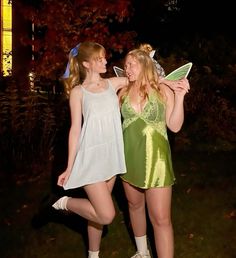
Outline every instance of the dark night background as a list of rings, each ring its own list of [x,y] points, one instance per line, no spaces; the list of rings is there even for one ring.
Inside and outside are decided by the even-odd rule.
[[[179,0],[175,6],[176,1],[152,0],[133,0],[134,13],[129,22],[120,23],[114,20],[107,25],[109,10],[106,18],[86,24],[94,28],[86,36],[93,37],[96,31],[100,35],[96,40],[105,45],[106,49],[119,49],[114,55],[119,65],[133,42],[133,38],[123,37],[127,29],[137,31],[136,42],[150,42],[157,51],[157,59],[168,73],[186,62],[194,62],[189,77],[191,89],[185,100],[185,121],[180,133],[169,136],[177,181],[173,193],[173,225],[174,223],[176,258],[235,258],[236,248],[236,201],[235,175],[236,167],[236,108],[235,104],[236,94],[236,53],[235,12],[233,1],[193,0]],[[69,18],[60,12],[56,14],[58,3],[70,3],[83,2],[82,8],[88,3],[102,4],[103,0],[78,0],[65,1],[21,0],[23,7],[14,9],[14,23],[13,78],[0,78],[0,204],[1,208],[0,219],[0,258],[59,258],[86,257],[86,223],[75,216],[56,215],[43,225],[34,220],[40,206],[45,197],[52,192],[57,193],[62,191],[56,185],[57,175],[64,170],[67,160],[67,143],[70,120],[68,102],[59,79],[66,65],[69,49],[80,41],[84,36],[83,32],[70,33],[73,28],[68,25]],[[127,258],[134,254],[134,246],[127,221],[127,212],[121,185],[118,179],[114,191],[117,208],[117,217],[109,227],[102,242],[102,257]],[[47,7],[54,15],[44,12],[39,14],[39,21],[35,30],[35,47],[36,71],[41,74],[35,79],[34,90],[29,90],[28,75],[31,68],[31,5],[38,7],[41,1],[54,4],[54,10]],[[103,32],[105,26],[122,32],[119,36]],[[109,60],[108,75],[115,76],[112,70],[113,60]],[[109,0],[109,3],[121,4],[123,0]],[[48,18],[48,26],[39,22]],[[63,25],[68,26],[68,35]],[[100,22],[102,27],[96,27]],[[64,41],[59,40],[64,37]]]
[[[235,19],[234,14],[234,9],[232,5],[232,1],[217,1],[219,2],[208,0],[182,0],[178,1],[177,9],[170,9],[169,11],[167,6],[159,5],[160,1],[155,1],[147,0],[145,1],[134,1],[135,15],[135,23],[139,29],[139,32],[147,37],[151,38],[155,37],[156,34],[161,33],[166,36],[171,36],[175,37],[179,35],[188,35],[190,36],[197,32],[212,36],[220,33],[231,36],[235,35],[233,31],[234,23]]]
[[[235,39],[234,25],[235,19],[234,9],[232,6],[232,1],[190,0],[182,0],[178,1],[177,10],[173,9],[169,10],[158,3],[162,2],[160,1],[145,0],[147,1],[134,1],[135,15],[133,21],[133,25],[138,33],[140,41],[148,41],[154,45],[160,46],[162,51],[170,51],[175,47],[182,44],[185,41],[189,41],[193,40],[196,34],[209,39],[215,38],[220,35],[224,35],[231,40]]]

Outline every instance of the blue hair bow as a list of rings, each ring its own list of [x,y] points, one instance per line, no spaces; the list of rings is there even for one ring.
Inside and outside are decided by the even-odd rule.
[[[72,55],[70,56],[76,57],[78,55],[78,51],[79,49],[80,43],[78,44],[73,48],[70,50],[69,56]],[[69,73],[70,65],[68,60],[67,66],[65,72],[62,77],[63,78],[69,78]]]

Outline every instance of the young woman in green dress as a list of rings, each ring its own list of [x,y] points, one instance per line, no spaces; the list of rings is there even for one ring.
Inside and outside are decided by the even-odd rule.
[[[137,247],[137,252],[132,258],[151,257],[147,246],[146,235],[146,215],[145,206],[147,205],[148,214],[153,227],[156,250],[159,258],[174,258],[173,230],[171,220],[171,204],[172,186],[175,182],[175,178],[172,166],[171,153],[167,132],[167,126],[172,132],[177,132],[181,129],[184,119],[184,97],[189,89],[189,83],[187,79],[183,79],[177,82],[173,91],[161,82],[157,70],[153,61],[147,52],[136,48],[128,53],[125,60],[125,72],[129,81],[129,85],[121,90],[119,95],[123,120],[123,133],[125,154],[127,173],[121,176],[128,203],[129,212],[132,229],[134,234]]]

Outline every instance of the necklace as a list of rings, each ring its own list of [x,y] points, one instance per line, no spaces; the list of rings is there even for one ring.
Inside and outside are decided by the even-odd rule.
[[[99,81],[88,81],[83,83],[83,87],[89,91],[94,92],[92,93],[96,93],[101,92],[105,90],[105,86],[104,79],[100,78],[100,79],[97,80]]]
[[[103,79],[99,79],[98,81],[90,81],[82,83],[84,84],[84,86],[89,87],[101,87],[103,84]]]

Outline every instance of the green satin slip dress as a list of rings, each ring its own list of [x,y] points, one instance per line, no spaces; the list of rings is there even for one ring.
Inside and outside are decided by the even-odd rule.
[[[155,187],[166,187],[174,184],[175,178],[172,165],[171,152],[167,134],[167,129],[165,119],[165,105],[157,93],[152,92],[142,112],[138,113],[133,109],[129,100],[129,96],[125,96],[121,107],[121,111],[123,120],[123,127],[124,147],[127,171],[127,173],[121,176],[121,179],[137,187],[144,189]]]

